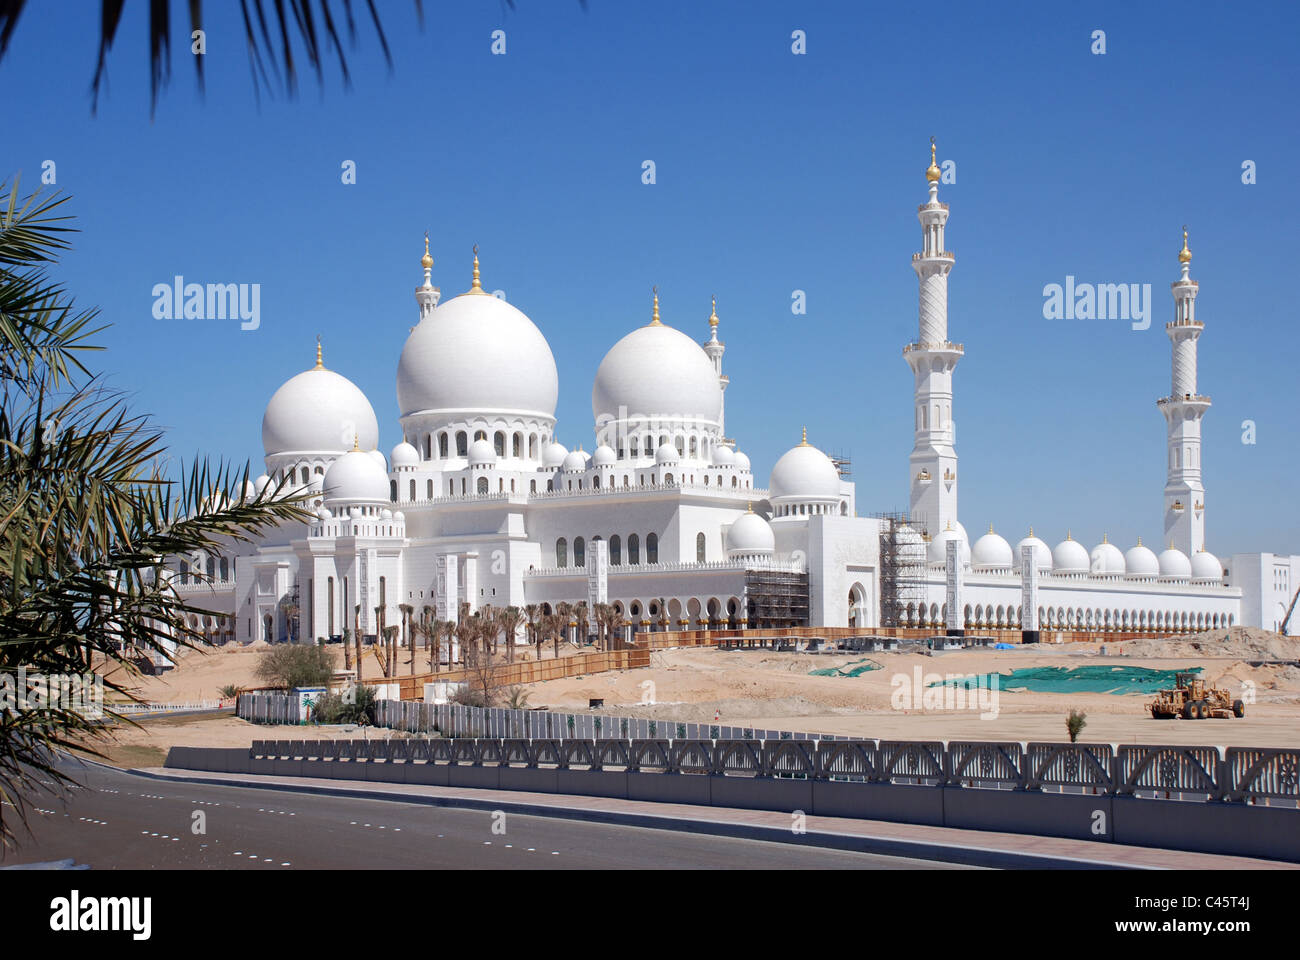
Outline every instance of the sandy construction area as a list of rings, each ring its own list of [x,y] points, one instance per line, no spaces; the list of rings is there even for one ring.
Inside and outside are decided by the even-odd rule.
[[[1098,643],[953,651],[927,656],[920,652],[824,655],[687,648],[655,652],[650,668],[588,675],[530,685],[527,690],[531,707],[586,712],[590,698],[603,698],[607,715],[699,722],[713,720],[716,712],[725,725],[892,739],[1064,740],[1066,715],[1073,708],[1088,714],[1081,741],[1118,743],[1164,743],[1300,747],[1300,641],[1267,632],[1236,629],[1175,640],[1144,640],[1109,646],[1103,657]],[[936,676],[1001,673],[1030,667],[1138,667],[1173,670],[1200,666],[1205,679],[1249,703],[1242,719],[1155,721],[1143,710],[1150,694],[1060,693],[1002,688],[994,701],[967,694],[965,703],[925,704],[925,690]],[[359,731],[340,728],[284,728],[257,726],[226,717],[199,721],[145,721],[141,730],[120,729],[120,743],[133,748],[165,749],[168,745],[238,746],[259,738],[357,736]],[[222,685],[255,686],[256,648],[221,648],[206,654],[190,653],[167,675],[142,680],[140,692],[149,699],[177,702],[216,698]],[[867,657],[881,667],[857,676],[811,676],[810,671],[859,664]],[[376,666],[368,656],[368,677]],[[903,687],[916,702],[905,702]]]

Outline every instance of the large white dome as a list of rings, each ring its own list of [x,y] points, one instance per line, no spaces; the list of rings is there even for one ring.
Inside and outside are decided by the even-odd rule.
[[[362,391],[346,378],[319,365],[295,376],[282,385],[272,396],[265,410],[262,428],[262,443],[267,456],[288,453],[341,453],[352,449],[355,443],[365,450],[377,447],[379,430],[375,412]]]
[[[964,528],[959,524],[954,525],[950,522],[944,530],[932,538],[928,550],[929,561],[933,563],[946,563],[947,555],[946,543],[951,539],[960,543],[959,552],[963,565],[970,565],[972,553]]]
[[[1030,534],[1018,543],[1013,555],[1014,569],[1017,573],[1021,571],[1021,565],[1022,548],[1027,546],[1032,548],[1032,554],[1035,569],[1045,572],[1051,570],[1052,564],[1052,552],[1046,543],[1034,535],[1031,528]]]
[[[390,501],[389,477],[368,452],[353,450],[333,462],[325,472],[323,485],[326,499],[332,501]]]
[[[772,499],[791,497],[803,499],[837,499],[840,493],[840,479],[838,471],[828,456],[805,440],[782,455],[772,469],[769,486]]]
[[[1163,578],[1180,579],[1190,579],[1192,572],[1191,563],[1187,555],[1171,546],[1159,555],[1158,562],[1159,575]]]
[[[558,372],[546,338],[525,314],[498,296],[469,292],[439,305],[414,328],[403,347],[397,374],[397,398],[402,417],[423,411],[488,412],[511,412],[553,419],[558,395]]]
[[[592,414],[598,427],[612,420],[619,421],[646,419],[674,422],[717,424],[721,412],[722,394],[717,372],[699,344],[682,332],[660,323],[652,323],[628,333],[610,349],[599,365],[592,391]]]

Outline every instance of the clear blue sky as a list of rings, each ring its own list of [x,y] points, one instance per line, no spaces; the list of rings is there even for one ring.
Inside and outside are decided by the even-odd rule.
[[[916,336],[917,292],[909,255],[918,248],[930,134],[959,174],[940,194],[951,206],[950,336],[967,347],[955,376],[962,519],[974,538],[992,522],[1013,541],[1031,524],[1046,540],[1160,541],[1166,426],[1153,401],[1169,392],[1169,320],[1182,223],[1189,225],[1201,295],[1200,389],[1215,401],[1204,422],[1209,549],[1299,551],[1295,293],[1298,5],[671,2],[519,0],[517,12],[491,2],[428,3],[423,33],[409,3],[381,4],[395,64],[390,76],[364,18],[349,92],[329,65],[323,92],[306,76],[299,100],[254,100],[236,4],[208,3],[207,99],[197,97],[184,22],[176,24],[172,83],[150,121],[144,2],[128,3],[97,118],[89,115],[99,4],[32,4],[0,69],[3,169],[34,185],[49,158],[84,230],[56,275],[113,323],[100,364],[165,426],[177,455],[214,454],[260,466],[261,412],[277,385],[312,364],[315,334],[323,335],[327,365],[358,383],[377,409],[385,451],[400,439],[393,373],[415,311],[422,235],[431,232],[435,281],[448,297],[468,287],[471,244],[480,244],[484,281],[530,315],[548,337],[561,374],[558,435],[567,445],[592,444],[591,381],[604,351],[649,316],[650,285],[659,284],[664,320],[703,340],[714,292],[726,345],[728,431],[751,456],[760,482],[806,422],[812,443],[852,456],[860,512],[906,507],[913,382],[900,348]],[[243,333],[235,321],[154,321],[151,288],[178,273],[195,282],[260,282],[262,328]],[[1044,321],[1042,288],[1069,275],[1091,282],[1151,283],[1155,306],[1148,331],[1119,320]],[[792,290],[807,291],[808,314],[791,315]],[[507,55],[491,55],[491,31],[506,30]],[[791,54],[792,30],[807,31],[807,55]],[[340,184],[342,161],[357,162],[358,184]],[[1106,55],[1090,54],[1092,30],[1106,30]],[[1241,184],[1242,161],[1256,161],[1258,184]],[[1240,443],[1244,419],[1257,422],[1258,443]],[[657,163],[657,184],[641,184],[641,163]]]

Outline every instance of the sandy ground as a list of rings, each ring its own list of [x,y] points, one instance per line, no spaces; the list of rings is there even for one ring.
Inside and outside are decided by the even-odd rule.
[[[1300,746],[1300,666],[1265,661],[1300,660],[1300,640],[1266,632],[1236,629],[1166,641],[1154,639],[1107,645],[1104,657],[1097,643],[954,651],[927,656],[917,652],[827,655],[685,648],[654,653],[650,668],[568,678],[527,686],[531,707],[587,711],[589,698],[604,698],[606,715],[712,722],[716,711],[722,724],[890,739],[1063,740],[1066,736],[1064,721],[1071,708],[1086,712],[1088,722],[1079,739],[1092,742],[1205,744],[1251,746]],[[899,702],[904,685],[912,691],[918,668],[923,691],[935,674],[979,674],[1042,666],[1073,667],[1088,665],[1137,666],[1168,670],[1202,666],[1202,677],[1245,700],[1252,684],[1255,699],[1241,720],[1155,721],[1143,708],[1151,695],[1061,694],[1001,689],[995,702],[952,703],[936,708]],[[257,726],[224,716],[216,719],[145,721],[140,729],[121,728],[118,742],[132,750],[164,749],[168,745],[239,746],[258,738],[357,736],[356,729]],[[189,653],[174,672],[142,682],[141,695],[160,701],[215,699],[222,685],[255,686],[256,648],[220,648],[207,654]],[[809,671],[861,661],[867,655],[882,667],[856,677],[815,677]],[[369,731],[371,736],[389,736],[388,731]],[[368,656],[368,677],[376,664]]]

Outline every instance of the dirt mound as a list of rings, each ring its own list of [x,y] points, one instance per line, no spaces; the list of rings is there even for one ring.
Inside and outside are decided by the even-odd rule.
[[[1248,661],[1271,660],[1300,661],[1300,638],[1285,637],[1278,633],[1253,627],[1234,626],[1169,638],[1155,638],[1126,641],[1118,645],[1128,657],[1183,657],[1197,655],[1215,657],[1230,657]]]

